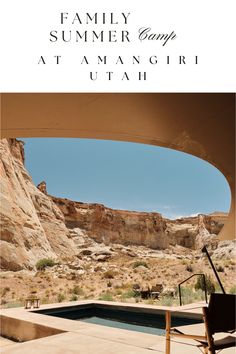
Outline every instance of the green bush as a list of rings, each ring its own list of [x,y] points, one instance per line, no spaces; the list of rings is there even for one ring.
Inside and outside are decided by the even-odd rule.
[[[232,294],[236,294],[236,285],[232,287],[231,286],[229,293]]]
[[[165,296],[161,298],[160,301],[160,305],[165,306],[173,306],[174,302],[174,301],[173,297],[167,296]]]
[[[136,293],[131,289],[127,291],[123,293],[122,293],[121,297],[122,299],[126,299],[131,298],[136,296]]]
[[[75,286],[74,286],[72,290],[71,289],[72,294],[79,295],[84,295],[84,292],[82,288],[77,285]]]
[[[106,294],[101,294],[99,298],[99,300],[108,301],[113,301],[113,297],[111,293],[109,292],[104,293]]]
[[[219,284],[217,283],[215,283],[215,293],[221,293],[222,291],[222,290]]]
[[[205,299],[204,292],[203,293],[202,289],[194,289],[191,287],[181,287],[181,291],[182,303],[184,304],[188,304],[200,301]]]
[[[215,285],[210,276],[209,275],[205,275],[206,287],[207,293],[210,294],[215,292]],[[202,276],[198,276],[197,281],[195,285],[195,290],[201,289],[203,291],[205,290],[204,285],[204,281]]]
[[[21,302],[15,301],[17,302],[8,302],[7,304],[7,308],[11,308],[22,307],[23,305],[23,303]]]
[[[148,268],[148,266],[146,262],[142,261],[136,261],[135,263],[134,261],[133,267],[134,269],[140,266],[144,266],[144,267]]]
[[[42,258],[44,259],[40,259],[36,264],[36,269],[39,270],[43,270],[47,267],[51,267],[55,265],[55,263],[53,259],[47,258]]]
[[[73,294],[70,299],[70,301],[77,301],[78,300],[78,296],[74,294]]]
[[[65,295],[63,293],[59,293],[57,298],[58,302],[63,302],[65,299]]]

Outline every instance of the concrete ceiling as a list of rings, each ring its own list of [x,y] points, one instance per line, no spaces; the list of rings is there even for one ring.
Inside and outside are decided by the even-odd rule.
[[[160,93],[80,93],[6,93],[1,95],[1,137],[71,137],[104,139],[137,142],[172,148],[192,154],[209,162],[219,169],[225,176],[230,186],[232,198],[231,207],[227,223],[222,230],[220,235],[221,239],[235,239],[235,103],[235,95],[224,93],[182,93],[178,94]]]

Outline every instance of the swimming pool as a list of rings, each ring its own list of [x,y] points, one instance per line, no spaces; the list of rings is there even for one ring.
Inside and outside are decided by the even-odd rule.
[[[38,313],[63,318],[111,327],[159,335],[165,335],[165,311],[158,310],[139,307],[110,305],[94,303],[95,304],[83,304],[75,306],[70,306],[59,308],[46,309],[34,311],[34,313]],[[179,326],[194,324],[202,322],[199,318],[190,318],[188,317],[172,316],[172,326],[178,327]]]

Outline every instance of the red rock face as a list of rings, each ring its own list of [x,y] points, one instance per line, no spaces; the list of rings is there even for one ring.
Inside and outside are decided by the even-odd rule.
[[[120,243],[126,245],[132,244],[135,245],[142,245],[156,249],[164,249],[171,245],[179,245],[192,249],[201,248],[204,242],[208,242],[212,239],[211,235],[218,235],[225,222],[227,215],[223,213],[219,215],[201,215],[194,217],[188,217],[176,220],[169,220],[164,218],[158,213],[154,213],[136,212],[110,209],[100,204],[90,204],[72,201],[60,198],[52,197],[53,201],[61,210],[65,218],[66,226],[70,229],[78,227],[86,231],[87,234],[98,242],[104,242],[105,244],[114,243]]]
[[[166,220],[158,213],[132,212],[131,211],[115,210],[108,208],[100,204],[89,204],[77,202],[73,202],[66,199],[52,197],[53,201],[60,209],[64,215],[67,228],[73,228],[78,227],[86,231],[89,236],[99,242],[110,243],[116,243],[142,245],[153,248],[160,249],[168,247],[168,238],[165,232],[166,228]]]
[[[85,234],[98,242],[111,243],[142,245],[155,249],[164,249],[171,245],[179,245],[193,249],[202,247],[202,243],[212,238],[212,234],[218,234],[222,227],[227,216],[219,213],[214,215],[202,216],[191,218],[185,218],[173,221],[164,218],[158,213],[135,212],[110,209],[100,204],[88,204],[55,197],[48,195],[45,182],[40,183],[38,188],[34,185],[30,176],[24,165],[24,150],[23,143],[15,139],[2,139],[0,143],[0,152],[1,158],[0,162],[1,182],[0,196],[1,246],[1,268],[8,270],[18,270],[24,268],[34,268],[37,261],[42,258],[74,257],[78,251],[75,237],[70,235],[76,235],[78,228]]]

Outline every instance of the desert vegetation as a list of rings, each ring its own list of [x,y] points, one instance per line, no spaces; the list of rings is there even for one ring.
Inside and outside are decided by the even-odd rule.
[[[55,265],[55,261],[53,259],[47,258],[42,258],[44,259],[40,259],[36,264],[36,269],[39,270],[43,270],[47,267],[51,267]]]
[[[13,307],[22,306],[26,298],[39,298],[42,304],[73,301],[88,299],[97,299],[105,301],[114,301],[152,304],[170,306],[179,305],[178,283],[195,273],[205,273],[208,296],[212,291],[220,292],[219,286],[216,282],[211,268],[206,258],[197,252],[179,248],[179,254],[175,254],[173,248],[172,252],[154,251],[144,247],[136,246],[107,246],[94,243],[90,251],[72,260],[65,258],[56,262],[51,259],[39,259],[35,265],[35,270],[23,270],[16,272],[1,272],[1,284],[0,291],[2,307]],[[218,272],[227,292],[236,294],[236,289],[234,285],[236,262],[232,259],[226,259],[222,258],[215,261]],[[204,300],[204,287],[203,280],[201,276],[192,278],[182,286],[182,300],[183,304]],[[137,288],[150,289],[157,284],[161,284],[163,288],[158,298],[151,298],[143,299],[136,290]],[[96,260],[98,252],[100,259]],[[85,247],[82,253],[87,249]]]

